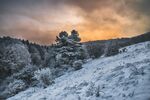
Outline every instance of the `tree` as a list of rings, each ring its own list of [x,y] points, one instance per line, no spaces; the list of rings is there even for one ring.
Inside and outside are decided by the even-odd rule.
[[[76,30],[72,30],[71,33],[72,34],[68,37],[76,42],[80,42],[81,40],[80,36],[79,38],[79,34]]]
[[[59,36],[56,36],[56,42],[61,45],[67,45],[68,33],[65,31],[63,31],[59,33]]]
[[[59,36],[56,37],[56,41],[57,43],[55,47],[56,47],[55,52],[56,52],[55,55],[56,53],[55,57],[57,65],[58,66],[60,66],[64,68],[65,70],[64,65],[65,67],[68,66],[66,67],[70,66],[74,68],[76,70],[80,69],[82,65],[83,60],[82,62],[82,60],[86,58],[86,54],[82,44],[78,42],[82,41],[81,40],[79,36],[79,34],[76,30],[72,30],[71,33],[71,35],[68,35],[68,33],[64,31],[59,33]]]

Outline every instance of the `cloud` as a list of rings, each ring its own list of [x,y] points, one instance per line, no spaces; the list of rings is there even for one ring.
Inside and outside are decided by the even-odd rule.
[[[150,0],[10,0],[0,0],[0,36],[7,35],[15,37],[19,37],[31,40],[32,41],[44,44],[52,43],[55,39],[55,37],[60,31],[65,30],[69,31],[73,29],[77,29],[81,34],[81,38],[83,38],[83,41],[103,39],[107,39],[121,37],[127,37],[137,35],[145,32],[150,30],[149,26],[150,24],[149,17],[150,19],[150,14],[149,10],[150,8],[149,3],[150,5]]]

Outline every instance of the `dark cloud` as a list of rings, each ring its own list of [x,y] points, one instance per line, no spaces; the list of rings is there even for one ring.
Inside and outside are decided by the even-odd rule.
[[[141,14],[150,16],[150,10],[149,12],[150,6],[149,7],[150,4],[150,0],[133,0],[135,1],[131,0],[132,1],[128,0],[126,2],[126,4],[128,4],[130,8],[130,9],[134,10],[136,12]]]
[[[43,44],[51,43],[54,41],[56,33],[62,30],[70,30],[73,28],[77,28],[81,32],[82,32],[81,36],[86,40],[91,39],[90,33],[93,32],[93,39],[105,39],[103,37],[109,38],[111,37],[130,36],[141,33],[146,31],[150,31],[150,20],[149,22],[150,14],[149,10],[150,8],[150,0],[0,0],[0,36],[6,35],[25,38]],[[129,34],[123,34],[127,32]],[[108,33],[107,35],[104,33]]]

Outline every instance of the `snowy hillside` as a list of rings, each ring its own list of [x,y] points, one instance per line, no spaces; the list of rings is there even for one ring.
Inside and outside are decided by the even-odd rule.
[[[21,92],[15,96],[8,99],[9,100],[150,100],[150,67],[150,42],[143,42],[145,43],[141,43],[126,47],[126,52],[123,52],[115,56],[109,57],[105,57],[90,61],[87,63],[83,65],[83,68],[74,72],[69,72],[62,76],[55,79],[55,83],[45,89],[37,88],[30,88],[27,90],[23,92]]]

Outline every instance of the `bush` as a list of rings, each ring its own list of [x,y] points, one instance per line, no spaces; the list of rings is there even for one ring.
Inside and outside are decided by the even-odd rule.
[[[25,84],[22,80],[14,80],[14,82],[9,84],[8,87],[10,92],[15,94],[25,89],[26,85]]]
[[[147,46],[148,49],[150,49],[150,43],[148,43]]]
[[[73,61],[73,66],[75,70],[78,70],[82,68],[82,63],[83,65],[82,60],[78,60],[74,62]]]
[[[45,69],[38,70],[34,72],[34,77],[38,82],[39,80],[39,85],[43,87],[47,87],[49,85],[53,83],[53,77],[50,69],[49,68],[45,68]]]
[[[91,96],[100,97],[98,96],[103,95],[101,94],[104,92],[100,91],[100,86],[99,85],[97,86],[96,87],[94,83],[91,83],[88,88],[86,92],[86,96],[88,97]]]
[[[11,76],[16,79],[21,79],[22,80],[27,84],[33,86],[34,84],[33,85],[34,81],[34,78],[33,80],[34,75],[34,71],[37,70],[38,67],[33,65],[26,65],[24,68],[17,73],[15,73]]]
[[[6,98],[14,95],[20,92],[21,91],[25,90],[26,86],[27,85],[23,82],[25,81],[15,79],[12,83],[9,83],[9,84],[3,93],[1,94],[0,98]]]

